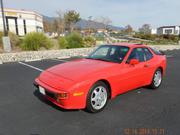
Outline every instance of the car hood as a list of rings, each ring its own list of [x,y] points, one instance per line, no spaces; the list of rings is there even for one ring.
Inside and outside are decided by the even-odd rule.
[[[54,66],[46,70],[48,72],[63,78],[74,81],[77,81],[79,78],[86,77],[91,74],[95,72],[100,71],[104,69],[108,68],[112,66],[117,63],[115,63],[102,61],[98,60],[86,59],[78,59],[80,60],[76,60],[69,62],[68,62]]]

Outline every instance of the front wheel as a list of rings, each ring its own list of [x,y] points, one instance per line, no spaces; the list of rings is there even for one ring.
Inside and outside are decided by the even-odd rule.
[[[104,82],[97,82],[97,84],[96,82],[90,90],[88,94],[87,101],[87,105],[86,109],[90,112],[94,113],[99,112],[103,110],[107,104],[109,97],[109,90],[107,86]]]
[[[159,88],[160,84],[161,86],[162,80],[162,73],[161,69],[158,68],[155,72],[151,83],[150,86],[152,89],[156,89]]]

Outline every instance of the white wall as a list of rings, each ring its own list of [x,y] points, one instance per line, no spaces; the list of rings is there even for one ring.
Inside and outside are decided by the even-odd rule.
[[[175,30],[174,32],[174,28],[163,28],[163,34],[167,34],[166,33],[165,31],[167,30],[171,30],[173,31],[169,34],[174,34]]]
[[[180,33],[180,26],[176,26],[175,29],[175,30],[176,33],[174,34],[179,35]]]
[[[20,36],[21,36],[25,35],[24,30],[24,26],[23,19],[19,19],[17,20],[18,26],[18,31]]]
[[[151,29],[151,34],[157,34],[157,29]]]
[[[41,16],[34,12],[17,10],[8,9],[5,13],[7,13],[4,15],[15,17],[17,17],[18,31],[18,32],[20,36],[24,36],[25,35],[24,28],[24,22],[23,22],[25,19],[26,23],[26,31],[27,33],[32,32],[37,32],[37,28],[41,28],[42,28],[43,31],[43,19]],[[13,19],[8,19],[9,25],[9,30],[12,32],[16,33],[15,22],[15,20]],[[2,18],[0,15],[0,31],[3,31],[3,27]],[[38,29],[40,30],[42,29],[40,29]]]

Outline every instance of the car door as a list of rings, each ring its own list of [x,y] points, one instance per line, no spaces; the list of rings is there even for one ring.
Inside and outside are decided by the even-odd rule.
[[[143,80],[144,75],[145,77],[145,72],[144,68],[145,62],[145,57],[144,53],[143,48],[137,47],[139,48],[134,48],[130,54],[126,62],[123,72],[122,77],[123,75],[123,80],[121,80],[120,84],[124,84],[120,86],[124,88],[119,88],[125,90],[122,92],[125,92],[139,87],[142,86]],[[130,65],[129,63],[131,59],[135,59],[139,60],[139,63],[135,65]],[[120,92],[121,94],[121,91]]]
[[[146,74],[144,77],[144,85],[147,85],[151,83],[154,72],[154,63],[153,65],[154,61],[153,57],[154,59],[154,57],[150,50],[147,48],[143,48],[145,56],[145,60],[144,71]]]

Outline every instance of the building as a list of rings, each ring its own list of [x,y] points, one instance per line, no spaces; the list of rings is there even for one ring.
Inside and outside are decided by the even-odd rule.
[[[5,18],[6,26],[7,30],[16,34],[20,36],[23,36],[30,32],[42,32],[43,30],[43,17],[39,14],[33,11],[21,10],[11,9],[5,8],[4,10],[5,14]],[[2,14],[0,17],[0,31],[3,31],[3,27]],[[1,10],[0,13],[1,15]]]
[[[163,26],[156,29],[157,30],[153,29],[151,31],[152,34],[165,35],[180,35],[180,26]]]
[[[157,29],[151,29],[151,34],[157,34]]]

